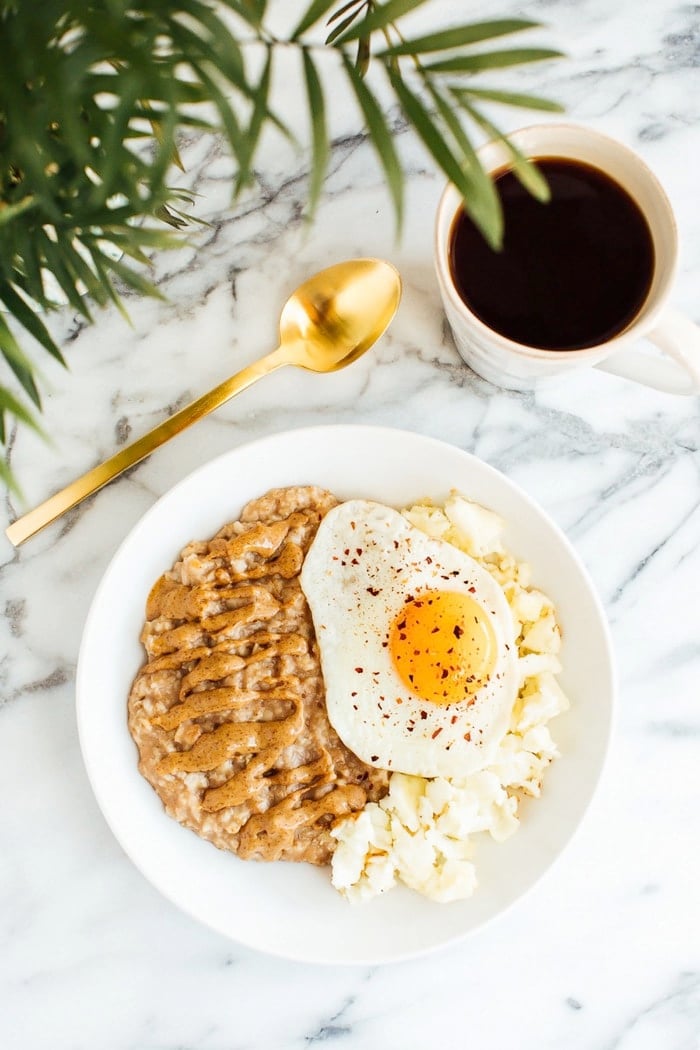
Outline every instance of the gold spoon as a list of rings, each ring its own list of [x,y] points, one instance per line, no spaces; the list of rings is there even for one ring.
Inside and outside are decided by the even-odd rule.
[[[280,343],[277,349],[237,373],[177,412],[133,443],[80,477],[10,525],[5,532],[13,545],[17,546],[133,465],[139,462],[172,437],[203,417],[267,374],[285,365],[293,365],[315,372],[331,372],[345,367],[366,352],[382,335],[397,310],[401,295],[401,279],[395,268],[383,260],[368,258],[350,260],[327,268],[303,283],[289,298],[282,311],[280,323]]]

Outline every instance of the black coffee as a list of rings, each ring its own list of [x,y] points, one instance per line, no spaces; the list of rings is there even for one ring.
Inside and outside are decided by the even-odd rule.
[[[450,268],[457,289],[465,304],[491,329],[519,343],[547,350],[573,350],[600,344],[623,330],[639,311],[650,289],[654,267],[654,248],[647,220],[632,197],[606,173],[586,164],[561,158],[541,158],[536,161],[550,186],[551,200],[545,204],[537,202],[508,170],[496,178],[496,187],[503,205],[505,228],[504,244],[500,253],[491,249],[470,219],[460,210],[454,220],[450,238]]]

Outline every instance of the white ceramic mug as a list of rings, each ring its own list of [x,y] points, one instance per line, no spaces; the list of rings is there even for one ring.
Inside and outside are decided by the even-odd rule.
[[[678,250],[676,222],[668,199],[654,175],[637,155],[617,141],[585,127],[555,123],[524,128],[508,136],[525,156],[569,159],[583,162],[605,171],[633,197],[646,217],[652,235],[655,257],[654,273],[648,296],[633,320],[616,336],[596,346],[572,350],[544,350],[520,344],[492,330],[471,311],[458,294],[449,266],[450,238],[453,221],[463,202],[455,186],[447,185],[438,207],[435,232],[435,263],[443,305],[460,355],[477,374],[497,385],[512,389],[528,389],[545,379],[585,366],[593,366],[669,393],[700,394],[700,327],[667,305],[677,266]],[[493,173],[509,167],[509,155],[501,142],[488,143],[478,153],[486,171]],[[650,354],[631,347],[642,338],[651,341],[661,353]]]

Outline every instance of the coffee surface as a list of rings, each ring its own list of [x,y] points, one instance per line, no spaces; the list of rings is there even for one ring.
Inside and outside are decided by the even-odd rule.
[[[505,233],[502,251],[493,251],[462,209],[456,215],[450,235],[450,269],[459,295],[474,314],[490,328],[518,343],[547,350],[570,350],[599,345],[623,330],[641,309],[650,288],[654,267],[654,246],[647,221],[636,202],[617,182],[595,167],[563,158],[541,158],[536,161],[550,187],[551,201],[540,204],[522,186],[511,170],[497,176],[496,185],[504,211]]]

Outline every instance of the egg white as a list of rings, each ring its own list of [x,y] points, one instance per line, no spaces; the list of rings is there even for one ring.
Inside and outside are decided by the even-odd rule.
[[[345,745],[366,763],[385,769],[427,777],[464,775],[487,766],[507,729],[518,686],[513,620],[505,596],[496,581],[481,565],[452,545],[429,537],[408,523],[400,513],[380,503],[352,499],[327,513],[307,554],[301,573],[301,584],[310,608],[320,651],[329,720]],[[470,701],[436,705],[409,691],[395,670],[386,642],[390,627],[409,595],[428,590],[465,591],[484,608],[496,636],[495,670]]]

